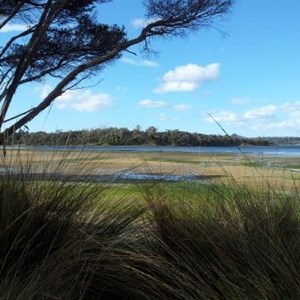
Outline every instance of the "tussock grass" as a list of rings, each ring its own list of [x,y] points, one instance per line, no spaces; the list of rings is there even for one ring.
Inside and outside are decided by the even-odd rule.
[[[162,198],[166,191],[160,191],[154,206],[153,229],[165,252],[164,256],[180,269],[182,277],[194,286],[187,287],[187,299],[298,299],[300,295],[299,282],[300,259],[299,252],[300,243],[299,232],[299,199],[292,196],[247,189],[247,187],[225,186],[202,186],[182,187],[183,191],[167,191],[167,197]],[[170,198],[178,199],[182,197],[174,209],[174,204]]]
[[[119,188],[109,182],[98,184],[86,182],[71,182],[50,177],[60,173],[71,177],[74,170],[74,157],[69,161],[66,155],[62,155],[60,160],[53,158],[42,166],[38,164],[39,179],[31,174],[37,174],[33,157],[18,162],[18,158],[3,160],[0,179],[0,299],[179,299],[300,299],[300,204],[296,181],[294,191],[285,193],[266,184],[254,189],[244,186],[232,179],[227,184],[175,183],[142,184],[137,190]],[[85,159],[76,159],[78,171],[82,176],[89,176],[80,165]],[[67,164],[71,162],[72,168]]]

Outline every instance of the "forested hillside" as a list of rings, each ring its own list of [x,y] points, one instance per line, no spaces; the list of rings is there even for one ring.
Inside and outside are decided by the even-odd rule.
[[[96,145],[140,145],[181,146],[233,146],[246,144],[249,145],[270,145],[269,141],[263,138],[247,138],[234,135],[210,135],[198,133],[193,133],[177,130],[168,130],[160,132],[154,127],[152,126],[143,131],[139,126],[132,130],[125,128],[116,128],[112,127],[89,130],[67,131],[58,131],[51,133],[47,133],[42,131],[33,133],[22,131],[15,133],[11,138],[9,142],[11,144],[42,145],[81,145],[85,144]]]

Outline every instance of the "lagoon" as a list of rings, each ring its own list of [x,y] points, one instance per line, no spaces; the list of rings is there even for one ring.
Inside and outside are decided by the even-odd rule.
[[[45,151],[75,151],[98,152],[135,152],[139,153],[148,152],[160,152],[183,153],[216,154],[235,154],[248,155],[271,156],[300,156],[300,145],[289,145],[267,146],[249,146],[233,147],[231,146],[227,147],[222,146],[214,147],[199,147],[177,146],[112,146],[106,145],[104,146],[84,145],[82,146],[18,146],[6,147],[9,149],[13,149]]]

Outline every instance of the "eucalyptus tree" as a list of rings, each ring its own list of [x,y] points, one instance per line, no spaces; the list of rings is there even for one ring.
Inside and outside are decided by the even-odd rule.
[[[126,28],[120,24],[106,24],[101,21],[101,17],[96,11],[111,0],[0,0],[0,30],[12,25],[23,24],[18,32],[9,38],[0,49],[0,143],[4,142],[5,138],[24,126],[41,112],[51,105],[53,101],[69,89],[74,88],[82,81],[98,74],[106,65],[119,58],[124,51],[129,51],[132,46],[142,43],[144,51],[149,50],[149,41],[157,37],[180,37],[198,31],[202,28],[212,26],[217,19],[222,18],[230,9],[234,0],[143,0],[146,22],[137,35],[131,38],[127,37]],[[16,94],[21,87],[36,81],[46,80],[51,77],[55,79],[55,85],[35,107],[31,107],[14,116],[9,115],[12,104],[16,100]],[[21,100],[26,102],[26,98]]]

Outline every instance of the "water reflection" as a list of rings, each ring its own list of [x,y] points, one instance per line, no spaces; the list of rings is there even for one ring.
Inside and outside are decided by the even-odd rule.
[[[87,175],[89,174],[80,175],[76,175],[72,174],[66,175],[59,173],[53,173],[49,172],[47,173],[41,172],[33,173],[26,173],[26,180],[32,181],[39,180],[60,181],[67,182],[110,182],[149,182],[153,181],[170,182],[176,182],[183,181],[190,182],[203,181],[223,176],[217,175],[206,176],[197,174],[178,174],[156,173],[137,173],[128,171],[119,172],[112,174]],[[19,169],[10,167],[11,168],[7,168],[0,165],[0,176],[7,176],[8,173],[10,177],[20,178],[24,179],[24,175]]]

